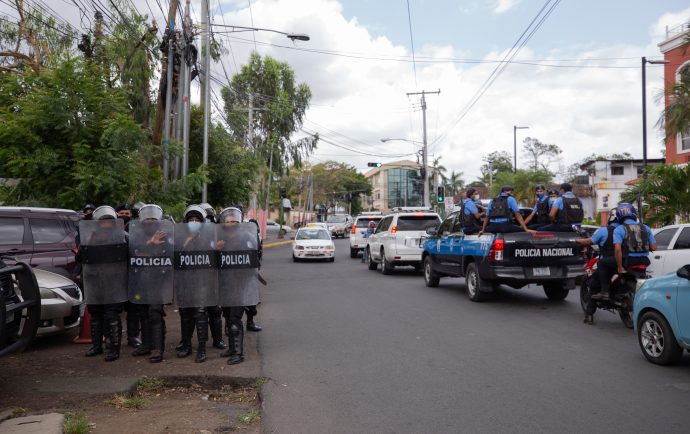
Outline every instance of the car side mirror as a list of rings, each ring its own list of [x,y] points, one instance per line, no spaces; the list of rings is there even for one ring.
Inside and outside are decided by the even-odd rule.
[[[679,268],[676,273],[678,277],[683,278],[690,280],[690,263]]]
[[[438,234],[438,232],[436,228],[430,227],[426,229],[426,234],[432,236],[434,236]]]

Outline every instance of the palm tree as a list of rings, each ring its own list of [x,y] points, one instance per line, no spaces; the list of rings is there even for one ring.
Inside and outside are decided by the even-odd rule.
[[[439,185],[443,186],[446,181],[445,173],[447,172],[447,169],[442,165],[440,163],[441,156],[434,158],[431,166],[432,176],[429,181],[430,183],[430,190],[434,191],[434,186]]]
[[[463,172],[456,173],[453,169],[450,176],[446,180],[446,184],[445,186],[448,191],[452,192],[452,196],[454,196],[460,192],[464,187]]]
[[[623,200],[636,204],[638,196],[642,198],[646,206],[645,222],[655,225],[665,225],[672,224],[679,220],[682,223],[690,222],[690,164],[683,167],[672,165],[658,165],[650,168],[647,173],[639,182],[623,194]]]

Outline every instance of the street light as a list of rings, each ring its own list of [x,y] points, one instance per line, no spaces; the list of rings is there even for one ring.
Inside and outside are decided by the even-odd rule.
[[[215,32],[216,33],[236,33],[248,31],[260,31],[271,32],[281,34],[294,41],[298,40],[301,41],[309,41],[310,39],[309,35],[301,33],[289,33],[276,30],[272,29],[252,27],[246,27],[242,26],[230,25],[213,24],[214,27],[229,28],[229,31],[225,31]]]
[[[422,145],[423,145],[423,142],[419,141],[412,140],[408,139],[400,138],[381,138],[380,141],[386,143],[384,142],[393,141],[403,141],[415,144]]]
[[[516,134],[516,130],[519,129],[526,129],[530,128],[527,126],[516,126],[514,124],[514,162],[513,171],[515,174],[517,167],[517,149]]]

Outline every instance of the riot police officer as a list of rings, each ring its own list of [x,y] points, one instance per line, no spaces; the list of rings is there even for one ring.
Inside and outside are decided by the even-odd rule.
[[[214,347],[220,349],[226,349],[227,347],[223,339],[222,309],[217,304],[212,306],[207,306],[208,322]],[[215,223],[217,222],[217,218],[215,210],[209,203],[203,203],[198,205],[206,211],[206,222]]]
[[[128,237],[114,209],[109,206],[100,206],[93,211],[92,220],[81,220],[79,227],[77,260],[82,263],[82,278],[87,306],[91,317],[91,333],[92,345],[85,355],[92,357],[103,353],[103,339],[107,336],[108,344],[104,359],[109,362],[118,359],[120,354],[122,327],[120,316],[123,304],[127,299],[127,247]]]
[[[550,210],[549,203],[549,197],[546,193],[546,190],[544,184],[538,184],[535,188],[536,202],[531,214],[525,219],[525,224],[532,229],[537,229],[549,223],[549,214]],[[536,218],[536,221],[530,225],[530,222]]]
[[[88,203],[87,205],[86,203],[82,209],[82,219],[85,220],[90,220],[92,219],[92,215],[93,211],[97,208],[92,204]]]
[[[587,324],[593,324],[593,316],[596,311],[596,305],[592,300],[600,299],[599,295],[603,285],[608,285],[608,278],[603,276],[601,264],[615,262],[614,253],[613,232],[619,225],[616,219],[616,208],[612,208],[609,214],[607,226],[598,228],[590,238],[577,239],[576,243],[583,246],[590,246],[594,244],[598,245],[599,249],[597,268],[589,280],[590,290],[586,302],[585,317],[583,322]]]
[[[524,231],[527,232],[534,232],[527,228],[521,215],[519,206],[513,195],[514,188],[508,184],[501,187],[501,192],[496,198],[492,199],[487,208],[487,217],[484,221],[482,229],[479,233],[480,237],[484,232],[497,233],[507,233]],[[512,223],[513,218],[521,225],[518,227]]]
[[[138,212],[138,219],[133,222],[130,247],[129,289],[130,293],[129,298],[141,321],[142,337],[142,344],[132,352],[132,356],[140,356],[149,355],[150,363],[159,363],[164,359],[165,339],[166,331],[164,305],[172,302],[172,269],[172,257],[173,253],[172,240],[173,226],[171,222],[162,220],[164,211],[158,205],[152,204],[142,205]],[[155,259],[155,264],[147,262],[148,258]],[[138,261],[141,257],[141,267]]]
[[[211,288],[211,279],[203,280],[192,280],[195,274],[211,277],[211,272],[215,283],[215,255],[210,253],[214,247],[215,227],[206,221],[206,211],[198,205],[189,205],[183,214],[182,236],[178,238],[178,232],[176,228],[176,244],[175,249],[182,252],[194,252],[199,254],[191,255],[202,259],[190,264],[186,271],[175,271],[175,290],[181,317],[182,347],[177,351],[177,356],[181,358],[189,356],[192,352],[192,338],[195,328],[197,333],[197,349],[195,362],[201,363],[206,361],[206,344],[208,340],[209,328],[209,318],[206,306],[214,304],[216,300],[215,288]],[[212,291],[215,295],[206,297]],[[185,278],[184,273],[190,274]],[[198,288],[191,288],[192,284]],[[207,270],[212,265],[213,269]],[[210,303],[212,298],[214,303]]]

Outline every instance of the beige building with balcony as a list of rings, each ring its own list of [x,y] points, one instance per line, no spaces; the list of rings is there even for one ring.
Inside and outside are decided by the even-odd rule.
[[[402,206],[423,206],[423,182],[420,175],[422,165],[413,161],[404,160],[384,164],[363,174],[372,186],[372,195],[364,198],[363,204],[365,209],[376,210],[386,213],[393,207]]]

